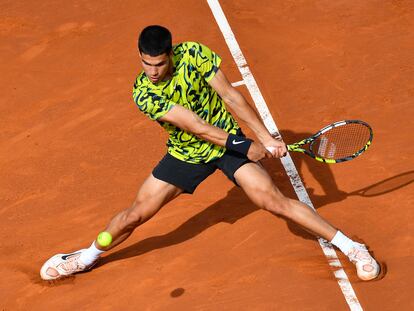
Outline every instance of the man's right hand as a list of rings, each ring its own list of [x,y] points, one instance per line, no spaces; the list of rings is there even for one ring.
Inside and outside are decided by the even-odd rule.
[[[270,141],[263,143],[267,150],[271,153],[274,158],[281,158],[287,155],[287,146],[283,141],[281,138],[272,139],[271,141]]]

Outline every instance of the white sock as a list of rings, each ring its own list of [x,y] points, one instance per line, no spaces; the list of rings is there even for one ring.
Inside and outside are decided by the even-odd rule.
[[[89,265],[95,262],[100,256],[104,251],[97,249],[95,245],[95,240],[90,247],[82,252],[79,258],[82,263],[86,265]]]
[[[346,236],[340,231],[338,230],[331,242],[331,243],[337,247],[346,255],[347,255],[354,245],[354,241],[353,241]]]

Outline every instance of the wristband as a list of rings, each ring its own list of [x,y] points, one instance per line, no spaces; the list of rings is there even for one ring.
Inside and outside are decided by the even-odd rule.
[[[228,138],[227,139],[225,147],[229,150],[231,150],[240,153],[244,155],[247,155],[249,149],[252,142],[251,140],[245,137],[232,134],[229,134]]]

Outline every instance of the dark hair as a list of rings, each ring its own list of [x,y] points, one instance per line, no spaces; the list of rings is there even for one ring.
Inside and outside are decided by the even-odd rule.
[[[147,54],[151,56],[156,56],[161,55],[165,53],[169,54],[172,48],[172,37],[170,31],[166,28],[162,26],[156,25],[151,25],[144,28],[139,36],[138,43],[138,48],[140,53]]]

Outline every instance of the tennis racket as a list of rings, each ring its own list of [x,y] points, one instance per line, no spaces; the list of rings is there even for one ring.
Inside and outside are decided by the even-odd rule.
[[[321,162],[330,164],[343,162],[351,160],[357,157],[367,150],[371,144],[373,139],[373,132],[371,127],[365,122],[358,120],[345,120],[333,123],[325,127],[310,137],[296,143],[287,145],[288,152],[301,152]],[[270,152],[272,150],[268,148]]]

